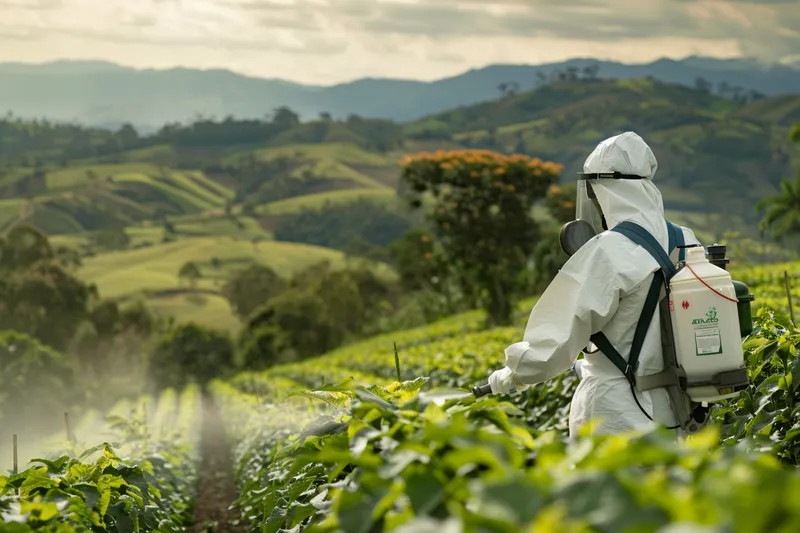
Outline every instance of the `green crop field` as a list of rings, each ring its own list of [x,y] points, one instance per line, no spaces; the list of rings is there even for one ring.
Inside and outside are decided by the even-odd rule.
[[[69,168],[53,171],[48,173],[46,181],[48,189],[54,190],[75,188],[85,186],[93,181],[89,174],[94,174],[94,179],[102,180],[109,176],[114,177],[121,174],[153,174],[157,173],[157,166],[149,163],[134,163],[132,164],[118,164],[75,166]]]
[[[269,238],[269,233],[264,230],[254,218],[238,216],[236,222],[229,217],[205,214],[201,216],[191,216],[177,217],[172,220],[176,234],[186,236],[223,236],[242,239]]]
[[[150,186],[175,199],[187,210],[199,210],[223,206],[226,200],[232,198],[234,192],[205,177],[200,171],[176,171],[147,163],[130,163],[123,164],[73,166],[66,169],[56,170],[47,174],[46,183],[49,191],[71,190],[101,185],[108,186],[108,178],[117,184],[136,183]]]
[[[707,531],[790,531],[800,524],[800,507],[760,492],[769,487],[800,487],[800,471],[780,468],[777,458],[795,466],[800,458],[800,447],[795,442],[800,415],[793,407],[800,396],[795,387],[786,387],[799,360],[800,331],[792,329],[780,338],[767,314],[756,320],[759,328],[745,343],[752,385],[740,398],[715,404],[711,426],[678,448],[658,432],[564,443],[569,401],[577,380],[571,373],[511,396],[476,400],[466,391],[502,365],[504,347],[520,338],[532,300],[520,305],[515,327],[481,331],[480,312],[456,317],[443,323],[360,342],[312,360],[277,367],[265,372],[249,372],[214,384],[214,393],[223,408],[229,431],[238,442],[240,505],[249,510],[252,529],[311,531],[433,531],[435,527],[455,531],[655,531],[686,520],[714,528]],[[772,276],[800,268],[797,263],[738,271],[734,275],[751,280],[758,299],[777,290]],[[759,504],[759,512],[740,510],[732,503],[744,497]],[[761,451],[734,453],[723,445],[735,443]]]
[[[503,363],[503,348],[519,339],[534,298],[518,304],[514,326],[483,330],[481,311],[455,316],[433,325],[367,339],[313,359],[212,381],[210,388],[220,415],[203,413],[203,423],[221,424],[234,446],[237,505],[246,531],[346,532],[355,531],[555,531],[572,533],[634,531],[657,533],[688,523],[709,528],[690,531],[791,532],[800,526],[800,509],[791,497],[800,486],[799,391],[793,384],[793,371],[799,367],[800,330],[785,329],[759,310],[764,295],[779,294],[784,272],[800,274],[800,263],[734,270],[734,278],[748,280],[759,304],[754,307],[756,331],[744,341],[751,384],[739,397],[714,404],[711,423],[703,432],[677,445],[664,432],[653,429],[621,436],[565,440],[569,403],[577,380],[571,372],[513,395],[476,399],[467,391]],[[74,431],[82,440],[68,445],[55,436],[38,453],[65,454],[63,460],[30,465],[19,474],[0,478],[0,505],[39,510],[46,522],[28,522],[29,531],[59,522],[70,533],[98,519],[119,533],[127,516],[144,522],[167,516],[175,528],[188,523],[186,513],[193,496],[191,485],[199,444],[197,390],[189,388],[180,397],[172,391],[111,406],[117,430],[139,424],[122,449],[106,448],[79,457],[85,435],[97,435],[103,412],[86,413]],[[109,473],[110,486],[83,472]],[[51,504],[64,492],[70,508]],[[141,472],[149,472],[146,485],[134,481]],[[109,500],[97,508],[96,491]],[[774,302],[783,314],[787,304]]]

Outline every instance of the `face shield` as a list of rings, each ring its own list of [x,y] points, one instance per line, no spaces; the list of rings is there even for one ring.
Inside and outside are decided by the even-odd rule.
[[[607,226],[601,206],[593,188],[598,182],[598,180],[619,179],[632,179],[639,180],[644,179],[640,176],[636,175],[623,174],[618,172],[608,172],[604,173],[578,173],[578,179],[576,205],[576,219],[587,221],[598,234],[609,229]]]
[[[592,180],[579,178],[577,185],[576,212],[576,220],[585,221],[594,229],[595,233],[600,233],[608,229],[603,216],[602,209],[592,187]]]

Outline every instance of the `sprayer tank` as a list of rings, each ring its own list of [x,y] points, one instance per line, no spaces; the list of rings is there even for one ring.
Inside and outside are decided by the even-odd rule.
[[[716,376],[744,368],[736,293],[730,274],[725,270],[709,262],[702,247],[688,249],[685,267],[675,274],[671,281],[670,307],[674,333],[677,362],[685,370],[688,377],[687,392],[694,402],[717,401],[735,396],[739,393],[712,385]]]

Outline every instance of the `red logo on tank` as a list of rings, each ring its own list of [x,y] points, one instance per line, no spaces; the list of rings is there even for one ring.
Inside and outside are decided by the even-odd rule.
[[[682,302],[682,306],[684,310],[687,310],[690,306],[689,302],[685,300]]]

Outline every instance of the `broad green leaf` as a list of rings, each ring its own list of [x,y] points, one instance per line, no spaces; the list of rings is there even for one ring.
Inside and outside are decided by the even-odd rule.
[[[350,401],[351,397],[348,393],[336,391],[312,390],[304,390],[302,391],[296,391],[287,395],[287,398],[299,396],[300,397],[305,397],[314,400],[322,401],[330,405],[337,407],[346,407]]]
[[[37,463],[41,463],[45,465],[49,473],[54,474],[58,474],[62,473],[65,466],[70,460],[70,456],[62,456],[57,459],[52,461],[45,459],[37,458],[30,461],[33,464]]]
[[[336,512],[340,525],[344,531],[355,533],[367,533],[371,532],[376,519],[381,517],[373,517],[373,512],[381,498],[388,492],[388,488],[376,495],[368,494],[364,492],[356,492],[344,491],[340,493]]]
[[[59,486],[61,482],[59,478],[55,477],[52,478],[48,475],[46,467],[42,467],[38,468],[33,468],[28,470],[21,485],[20,490],[22,494],[28,493],[39,492],[44,493],[48,489],[54,488]]]
[[[473,482],[473,499],[474,511],[478,514],[498,520],[504,520],[518,526],[528,523],[536,517],[546,503],[546,499],[541,495],[532,481],[515,476],[506,480],[489,483]]]
[[[565,505],[570,517],[582,517],[595,528],[604,531],[652,531],[669,522],[668,516],[661,510],[654,507],[637,505],[633,495],[628,492],[611,473],[587,473],[582,475],[577,475],[563,484],[556,494],[560,502]]]
[[[136,530],[134,521],[125,507],[124,502],[117,502],[108,506],[107,513],[111,518],[115,527],[119,533],[134,533]]]
[[[101,492],[97,486],[86,483],[79,483],[72,486],[72,488],[81,492],[88,508],[98,510],[98,503],[101,497]]]
[[[54,502],[42,502],[26,501],[24,500],[20,502],[20,512],[23,514],[29,513],[34,517],[43,522],[46,522],[57,516],[59,512],[58,505]]]
[[[443,502],[445,489],[443,485],[431,471],[418,471],[407,476],[405,480],[406,486],[406,493],[409,499],[414,512],[419,516],[426,515],[432,511]]]

